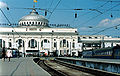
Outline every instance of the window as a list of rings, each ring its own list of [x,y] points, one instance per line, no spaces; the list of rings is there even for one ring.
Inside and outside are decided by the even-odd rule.
[[[60,41],[60,47],[62,47],[62,41]]]
[[[28,23],[31,24],[31,22]]]
[[[18,42],[19,47],[22,47],[22,39],[19,39]]]
[[[95,37],[96,40],[98,37]]]
[[[89,39],[92,39],[92,37],[89,37]]]
[[[75,43],[73,41],[72,47],[75,48]]]
[[[57,43],[55,41],[54,46],[55,47],[57,47]]]
[[[10,48],[11,46],[12,48],[12,43],[11,42],[8,43]]]
[[[41,47],[43,47],[43,40],[41,43]]]
[[[2,48],[2,39],[0,39],[0,48]]]
[[[37,41],[33,39],[31,39],[28,44],[28,47],[34,48],[37,47]]]
[[[3,47],[5,47],[5,41],[3,39]]]
[[[47,43],[47,39],[44,39],[44,43]]]
[[[62,39],[64,40],[60,41],[60,47],[69,47],[69,44],[67,40],[66,39]]]
[[[40,25],[40,22],[38,22],[38,25]]]
[[[66,40],[64,38],[63,43],[63,47],[66,47]]]
[[[67,47],[69,47],[69,42],[67,40]]]
[[[83,37],[83,39],[86,39],[86,37]]]
[[[34,25],[34,22],[31,23]]]
[[[81,41],[79,36],[78,39],[78,43],[82,42]]]
[[[25,21],[24,24],[25,25],[26,25]]]

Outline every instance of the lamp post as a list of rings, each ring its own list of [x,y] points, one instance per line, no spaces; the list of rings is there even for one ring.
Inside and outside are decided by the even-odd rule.
[[[13,39],[12,44],[12,48],[14,48],[14,31],[12,29]]]

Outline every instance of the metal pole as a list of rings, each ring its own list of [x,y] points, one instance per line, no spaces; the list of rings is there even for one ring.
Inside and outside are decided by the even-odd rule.
[[[39,41],[38,43],[38,58],[39,56]]]

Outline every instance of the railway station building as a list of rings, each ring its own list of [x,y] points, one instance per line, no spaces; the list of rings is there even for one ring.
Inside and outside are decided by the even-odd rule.
[[[43,53],[49,56],[77,56],[80,54],[77,54],[83,50],[88,49],[92,49],[108,47],[114,46],[118,44],[120,44],[120,38],[114,38],[101,35],[95,35],[91,36],[85,35],[79,35],[79,34],[76,28],[58,28],[60,27],[55,28],[49,26],[49,21],[43,16],[38,14],[38,13],[34,8],[28,15],[24,16],[20,19],[18,23],[19,25],[15,27],[0,27],[0,45],[1,49],[2,47],[18,49],[21,54],[25,56],[26,55],[42,55]]]

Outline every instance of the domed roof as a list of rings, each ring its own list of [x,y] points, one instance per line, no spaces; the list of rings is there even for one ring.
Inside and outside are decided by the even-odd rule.
[[[32,13],[31,11],[30,14],[25,16],[21,18],[19,22],[22,21],[39,21],[48,23],[49,22],[44,16],[37,14],[39,13],[35,11],[37,10],[33,9]]]

